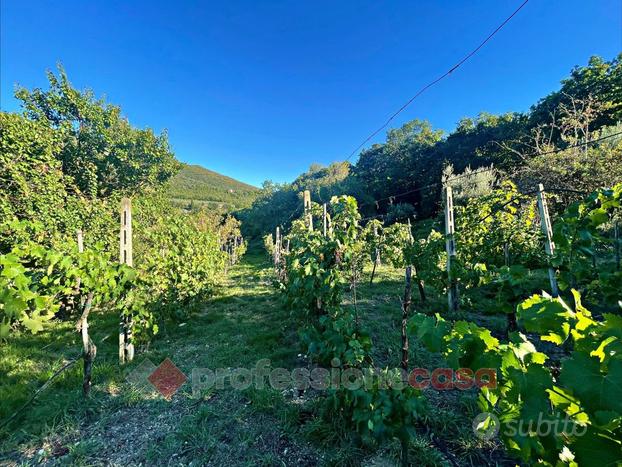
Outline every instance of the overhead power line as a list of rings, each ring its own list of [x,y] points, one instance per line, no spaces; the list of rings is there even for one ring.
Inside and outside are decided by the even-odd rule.
[[[563,152],[570,149],[587,146],[592,144],[618,136],[622,136],[622,131],[608,135],[565,147],[543,152],[537,152],[525,155],[526,158],[537,156],[548,155]],[[432,188],[442,186],[442,181],[439,181],[403,192],[368,202],[359,205],[359,208],[365,206],[400,197],[420,191],[428,188]],[[471,174],[461,174],[450,178],[449,181],[452,181],[471,176]],[[491,171],[497,168],[492,166],[476,169],[481,173]]]
[[[537,152],[524,156],[526,157],[530,157],[554,154],[555,153],[563,152],[570,149],[587,146],[596,143],[618,136],[622,136],[622,131],[608,135],[572,145],[567,147],[543,152]],[[389,196],[364,203],[358,205],[359,208],[367,206],[391,199],[396,199],[400,197],[430,188],[438,187],[442,187],[442,181],[439,181]],[[471,176],[471,174],[461,174],[450,178],[451,182],[452,181]],[[494,166],[477,169],[480,173],[495,170]],[[296,208],[291,213],[286,222],[288,222],[300,209]],[[363,219],[364,220],[372,218],[379,217],[379,215]]]
[[[528,3],[529,0],[526,0],[509,16],[491,33],[475,48],[465,56],[450,69],[423,87],[403,105],[387,119],[385,123],[366,138],[362,143],[358,145],[346,159],[348,161],[368,142],[374,137],[388,126],[394,118],[398,116],[402,112],[416,99],[422,94],[442,80],[447,77],[471,58],[489,41]]]

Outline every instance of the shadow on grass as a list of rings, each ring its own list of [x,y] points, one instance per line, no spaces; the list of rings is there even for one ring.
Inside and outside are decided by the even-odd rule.
[[[56,438],[61,445],[70,440],[85,440],[97,445],[107,439],[100,429],[129,432],[142,429],[150,437],[159,435],[145,426],[123,427],[124,422],[115,413],[140,411],[133,415],[139,425],[153,419],[163,419],[158,423],[170,429],[174,440],[182,441],[177,435],[189,430],[188,422],[195,414],[187,412],[198,403],[201,408],[205,401],[193,398],[188,382],[170,402],[135,390],[125,380],[125,375],[147,358],[157,365],[166,358],[170,358],[189,377],[193,368],[250,367],[260,358],[269,358],[274,366],[293,366],[298,349],[288,313],[284,311],[270,284],[270,272],[262,256],[250,253],[243,263],[233,268],[220,291],[222,295],[208,299],[198,312],[190,315],[182,322],[167,321],[147,349],[139,349],[135,362],[120,369],[118,362],[118,317],[112,313],[92,313],[90,332],[99,350],[93,368],[93,386],[89,398],[82,396],[82,361],[78,362],[57,377],[47,389],[0,433],[0,454],[16,461],[36,459],[34,448],[44,447]],[[65,363],[81,355],[81,342],[72,321],[54,321],[39,334],[17,333],[0,346],[0,422],[11,416]],[[221,391],[217,398],[225,418],[233,415],[238,404],[243,408],[256,402],[252,409],[262,407],[261,416],[265,418],[271,410],[278,420],[288,418],[280,393],[260,392],[244,394],[238,391]],[[72,448],[68,455],[81,460],[86,454],[82,449]],[[180,451],[180,445],[173,443],[167,454]],[[136,451],[146,451],[146,444],[135,447]],[[138,455],[130,449],[128,455]],[[66,455],[64,446],[60,454]]]

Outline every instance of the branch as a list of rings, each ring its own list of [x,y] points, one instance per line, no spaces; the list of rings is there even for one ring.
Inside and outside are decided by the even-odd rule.
[[[52,382],[52,381],[67,369],[73,365],[80,360],[83,356],[79,356],[68,362],[53,374],[33,395],[29,400],[10,417],[0,424],[0,428],[4,428],[6,426],[14,419],[37,398],[39,394],[45,390]]]

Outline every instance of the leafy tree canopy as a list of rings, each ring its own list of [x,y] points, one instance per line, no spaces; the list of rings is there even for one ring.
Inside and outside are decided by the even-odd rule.
[[[18,88],[15,96],[22,101],[25,115],[28,119],[47,125],[57,131],[62,142],[60,150],[54,154],[61,161],[63,173],[72,177],[80,191],[90,197],[108,197],[116,192],[131,194],[160,185],[177,172],[180,166],[171,150],[166,132],[157,135],[150,129],[138,129],[131,126],[127,119],[122,116],[120,108],[95,97],[91,90],[79,91],[72,86],[63,68],[59,65],[57,77],[51,70],[47,74],[50,86],[48,90]]]

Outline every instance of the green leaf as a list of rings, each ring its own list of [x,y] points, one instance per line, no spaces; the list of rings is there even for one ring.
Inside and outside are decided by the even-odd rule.
[[[523,325],[528,332],[533,332],[541,335],[541,340],[553,342],[558,345],[562,344],[568,337],[570,330],[570,320],[575,318],[574,312],[559,298],[554,298],[544,295],[533,295],[533,296],[519,304],[517,308],[517,318]]]
[[[423,314],[415,314],[411,319],[409,323],[409,332],[414,334],[415,339],[423,344],[430,352],[440,352],[442,349],[444,336],[448,333],[450,327],[449,324],[438,315],[434,318]]]
[[[21,321],[24,326],[34,334],[43,330],[43,324],[41,319],[35,319],[27,317],[23,317]]]
[[[592,413],[599,411],[614,411],[622,414],[622,361],[618,358],[610,360],[607,370],[602,369],[598,359],[589,356],[583,353],[575,351],[570,358],[564,361],[559,378],[561,383],[567,388],[571,390],[574,396],[578,397],[583,407]]]
[[[587,432],[581,436],[577,437],[571,448],[575,456],[575,460],[580,466],[597,467],[613,467],[622,463],[622,448],[620,440],[616,440],[606,436],[593,428],[588,427]]]

